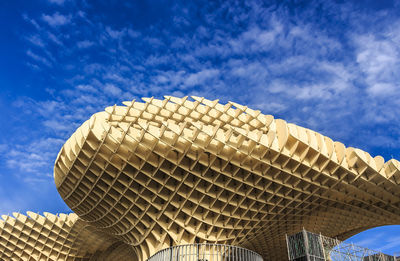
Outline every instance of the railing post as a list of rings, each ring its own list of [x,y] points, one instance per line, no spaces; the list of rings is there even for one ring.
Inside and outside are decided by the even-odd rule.
[[[289,246],[289,236],[288,238],[287,234],[285,234],[287,247],[288,256],[288,260],[291,261],[291,258]]]
[[[323,257],[325,261],[328,259],[326,259],[327,257],[325,251],[324,244],[323,243],[322,234],[320,233],[319,237],[322,250]]]
[[[307,261],[311,261],[309,253],[309,244],[306,230],[303,227],[303,232],[304,244],[306,253],[306,257]]]

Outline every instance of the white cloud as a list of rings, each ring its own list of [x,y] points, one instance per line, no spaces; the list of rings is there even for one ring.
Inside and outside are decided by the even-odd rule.
[[[387,96],[393,94],[400,86],[397,86],[391,83],[379,82],[375,83],[370,83],[370,86],[368,87],[368,91],[371,95],[376,96]]]
[[[228,66],[231,74],[238,77],[242,78],[246,78],[249,82],[248,83],[252,82],[253,81],[260,83],[266,82],[266,80],[270,74],[268,66],[258,61],[248,62],[247,60],[243,59],[233,59],[228,61]]]
[[[64,103],[60,101],[51,100],[47,100],[49,101],[35,102],[34,105],[33,105],[38,113],[45,118],[49,118],[49,117],[53,116],[62,111],[66,108]],[[25,107],[27,106],[23,105],[21,106]]]
[[[105,92],[114,96],[117,96],[121,94],[122,93],[121,89],[112,84],[107,84],[104,86],[104,90]]]
[[[64,140],[56,138],[43,138],[34,141],[28,146],[22,145],[18,145],[14,146],[9,152],[6,157],[6,163],[8,167],[13,169],[17,169],[23,173],[31,173],[37,175],[37,177],[42,177],[43,173],[42,172],[43,168],[54,162],[56,153],[61,147],[64,141]]]
[[[139,31],[131,30],[133,29],[128,29],[127,31],[128,35],[132,38],[136,38],[140,36],[141,36],[141,33]]]
[[[163,71],[159,72],[155,75],[152,78],[152,82],[153,82],[160,85],[174,87],[180,85],[184,80],[186,76],[186,72],[182,70],[177,71],[173,71],[172,70],[168,71]]]
[[[310,84],[296,89],[297,94],[295,98],[304,99],[315,99],[315,98],[323,100],[331,99],[338,94],[338,91],[342,90],[347,88],[347,83],[340,82],[336,80],[334,80],[327,83],[314,84]]]
[[[387,236],[387,233],[381,232],[377,232],[373,233],[372,231],[368,230],[364,232],[363,232],[358,235],[355,235],[355,237],[360,238],[362,238],[361,239],[354,242],[354,244],[358,246],[365,247],[378,251],[386,252],[388,251],[392,251],[398,249],[400,246],[400,236],[396,235],[393,235]],[[379,228],[374,228],[374,230],[379,230]],[[347,241],[351,242],[351,238]],[[393,254],[391,253],[389,252],[389,254]]]
[[[115,39],[119,39],[124,36],[126,32],[125,31],[124,29],[123,29],[119,31],[120,30],[115,30],[108,26],[107,25],[106,30],[107,34],[112,38]]]
[[[213,78],[217,77],[219,74],[219,70],[215,69],[206,69],[195,73],[189,74],[184,81],[184,84],[186,87],[190,87],[203,84],[206,81]]]
[[[40,71],[41,69],[38,65],[30,63],[31,62],[26,62],[25,64],[32,69],[36,71]]]
[[[42,16],[42,20],[48,23],[51,27],[55,27],[65,25],[71,22],[71,15],[63,15],[57,12],[52,15],[47,15],[43,14]]]
[[[49,129],[55,132],[59,132],[72,131],[74,127],[75,126],[68,125],[64,123],[66,122],[61,122],[56,119],[51,119],[53,120],[47,120],[43,121],[43,125]]]
[[[360,240],[353,242],[354,244],[358,246],[362,246],[366,247],[368,246],[370,247],[380,241],[382,241],[382,237],[384,236],[384,233],[377,233],[372,237],[370,237],[364,238]]]
[[[57,36],[50,32],[47,32],[48,36],[49,39],[53,42],[58,45],[63,45],[62,41]]]
[[[77,47],[81,49],[87,48],[93,46],[94,44],[94,42],[87,40],[83,40],[85,41],[81,41],[77,42]]]
[[[50,4],[51,3],[54,4],[63,5],[64,4],[66,0],[48,0]]]
[[[49,67],[53,66],[52,65],[50,61],[44,57],[41,56],[34,53],[30,50],[29,49],[26,53],[29,57],[36,61],[41,63]]]
[[[92,105],[96,104],[99,100],[95,95],[89,95],[81,94],[72,101],[72,103],[77,104],[80,106],[85,105]]]
[[[239,38],[232,39],[229,43],[234,53],[244,54],[249,52],[249,51],[253,52],[257,52],[264,51],[271,49],[276,43],[276,39],[282,31],[282,25],[275,20],[271,23],[272,29],[261,29],[258,27],[250,28],[246,31],[237,37]]]
[[[40,37],[39,35],[33,35],[27,38],[27,40],[33,44],[40,47],[44,47],[45,45],[43,41]]]
[[[81,85],[77,85],[76,88],[78,90],[86,92],[96,92],[96,90],[93,86],[89,85],[79,84]]]
[[[335,98],[339,94],[347,89],[352,87],[350,83],[333,78],[333,79],[326,82],[322,82],[317,84],[310,82],[303,83],[303,84],[279,79],[277,80],[273,80],[268,87],[268,91],[273,94],[277,94],[282,93],[287,95],[294,99],[299,99],[306,100],[313,99],[326,100]]]
[[[22,197],[16,197],[10,198],[10,196],[9,195],[5,195],[1,197],[2,199],[0,202],[0,213],[3,215],[12,215],[13,212],[18,212],[22,209],[26,209],[28,206],[27,202],[22,199],[20,198]],[[1,220],[1,216],[0,218]]]
[[[41,28],[37,22],[33,19],[29,18],[30,17],[26,14],[23,14],[22,16],[24,20],[34,26],[36,30],[40,30]]]
[[[381,251],[385,251],[391,249],[399,249],[400,245],[400,236],[392,236],[385,238],[385,240],[384,245],[381,247],[380,248]]]
[[[278,113],[276,112],[281,112],[287,109],[287,107],[286,105],[282,103],[274,102],[268,101],[270,102],[265,101],[267,102],[259,103],[257,103],[250,105],[255,107],[253,108],[255,109],[259,109],[265,112],[273,112]]]
[[[400,77],[398,73],[400,70],[400,40],[399,42],[392,32],[384,35],[379,38],[373,35],[359,35],[355,37],[355,41],[357,49],[357,62],[361,71],[365,76],[365,81],[367,85],[367,90],[370,95],[375,96],[387,96],[392,95],[400,90]]]

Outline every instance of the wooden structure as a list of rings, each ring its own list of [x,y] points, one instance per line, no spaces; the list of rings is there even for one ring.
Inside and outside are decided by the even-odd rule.
[[[130,247],[121,242],[116,239],[89,225],[74,213],[67,215],[65,214],[55,215],[45,212],[43,216],[29,211],[26,216],[18,213],[13,213],[13,216],[7,216],[3,215],[0,221],[0,261],[6,261],[13,260],[17,261],[22,260],[46,260],[50,261],[63,260],[67,261],[112,260],[121,260],[134,261],[134,254]]]
[[[172,246],[196,243],[215,243],[241,246],[255,251],[263,256],[264,260],[280,261],[288,259],[284,234],[292,234],[304,228],[331,237],[343,239],[372,227],[400,223],[400,163],[393,159],[386,162],[379,156],[373,158],[365,151],[348,147],[316,132],[284,121],[232,102],[224,104],[198,97],[177,98],[168,96],[163,100],[145,97],[144,102],[125,102],[125,106],[114,106],[95,114],[72,135],[61,149],[55,163],[54,174],[57,189],[67,204],[85,224],[126,245],[133,251],[133,259],[143,261],[161,249]]]

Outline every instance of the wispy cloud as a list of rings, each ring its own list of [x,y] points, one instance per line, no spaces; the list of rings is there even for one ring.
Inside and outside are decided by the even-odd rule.
[[[121,89],[112,84],[106,84],[104,87],[104,91],[109,94],[113,96],[117,96],[121,94],[122,93]]]
[[[397,93],[400,82],[400,76],[397,74],[400,69],[400,40],[397,35],[400,31],[396,29],[387,33],[383,36],[365,35],[361,35],[357,36],[355,41],[357,46],[357,56],[356,58],[362,72],[366,76],[365,80],[367,84],[367,90],[370,95],[375,96],[389,96]]]
[[[58,45],[63,45],[61,40],[54,34],[50,32],[47,32],[48,39],[52,41],[54,43]]]
[[[62,5],[67,1],[65,0],[48,0],[50,4],[51,3],[54,4]]]
[[[19,212],[22,210],[20,209],[25,209],[28,207],[26,201],[25,203],[22,199],[12,198],[14,199],[10,199],[6,196],[8,195],[5,195],[1,197],[2,199],[0,203],[0,213],[3,213],[0,215],[12,215],[13,212]]]
[[[377,242],[381,241],[383,236],[384,236],[384,233],[375,233],[373,237],[369,237],[363,238],[359,240],[352,242],[353,243],[358,246],[360,246],[367,247],[367,246],[371,248],[371,246],[375,245]]]
[[[348,241],[349,243],[353,243],[358,246],[368,248],[372,250],[379,251],[389,254],[393,254],[395,252],[399,252],[398,250],[400,246],[400,236],[396,234],[398,233],[398,228],[391,226],[386,227],[376,228],[369,230],[365,231],[353,237],[357,238],[353,241],[351,237]],[[392,231],[392,233],[389,232]]]
[[[205,84],[207,80],[214,78],[219,76],[219,70],[215,69],[206,69],[193,73],[189,74],[186,78],[183,83],[183,86],[187,87],[191,87]]]
[[[12,169],[16,169],[22,172],[20,173],[25,173],[23,177],[25,178],[26,173],[30,173],[37,177],[50,177],[52,173],[41,173],[43,167],[48,166],[49,162],[55,161],[54,154],[63,143],[63,139],[51,138],[42,138],[31,143],[30,146],[17,145],[10,149],[6,156],[6,162],[8,167]]]
[[[110,26],[107,26],[105,29],[106,33],[107,31],[108,36],[109,36],[114,39],[118,39],[125,35],[127,31],[125,29],[119,30],[112,29]]]
[[[93,46],[94,44],[94,42],[86,40],[82,41],[77,42],[77,47],[81,49],[87,48]]]
[[[22,17],[24,20],[35,27],[35,29],[40,30],[41,28],[38,23],[34,19],[30,18],[27,14],[23,14]]]
[[[52,65],[50,61],[44,57],[34,53],[33,51],[29,50],[26,52],[27,56],[28,56],[34,60],[49,67],[53,66]]]
[[[393,250],[394,249],[398,250],[400,247],[400,236],[391,236],[386,238],[386,241],[383,246],[379,247],[381,251]],[[397,252],[398,254],[398,251]]]
[[[41,19],[51,26],[54,27],[65,25],[71,22],[72,16],[70,15],[63,15],[57,12],[55,14],[49,15],[43,14]]]
[[[43,41],[39,35],[33,35],[27,38],[27,40],[33,44],[40,47],[44,47],[45,45]]]

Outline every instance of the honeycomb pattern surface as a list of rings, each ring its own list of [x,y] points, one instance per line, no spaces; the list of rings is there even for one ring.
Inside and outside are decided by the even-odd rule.
[[[332,237],[343,239],[361,231],[376,226],[400,223],[400,179],[399,162],[393,159],[386,162],[380,156],[373,158],[366,152],[359,149],[348,147],[316,132],[284,121],[232,102],[225,105],[199,97],[176,98],[167,96],[164,100],[144,98],[144,102],[125,102],[125,106],[114,106],[94,115],[77,130],[62,148],[56,161],[54,172],[56,185],[62,197],[75,213],[94,227],[101,229],[135,248],[138,260],[144,260],[162,248],[172,245],[200,242],[213,242],[243,246],[259,253],[267,260],[287,260],[287,254],[284,234],[294,233],[304,228]]]
[[[85,261],[90,259],[95,254],[99,256],[103,255],[108,252],[113,243],[118,241],[110,236],[106,235],[97,229],[90,226],[75,214],[63,214],[55,215],[45,212],[43,216],[29,211],[26,216],[19,213],[13,213],[13,216],[3,215],[0,221],[0,260],[62,260]],[[128,258],[123,260],[130,260]]]
[[[144,261],[159,250],[169,246],[191,243],[217,243],[241,246],[255,251],[270,261],[287,260],[285,234],[291,234],[304,229],[342,240],[361,231],[378,226],[400,223],[400,163],[393,159],[385,162],[381,156],[374,157],[358,148],[348,147],[316,132],[232,102],[224,104],[199,97],[181,98],[166,96],[164,100],[144,98],[144,102],[124,102],[125,106],[113,106],[95,114],[72,135],[61,149],[55,163],[54,176],[58,191],[68,205],[84,223],[113,239],[114,245],[106,248],[122,251],[126,248],[134,260]],[[113,251],[109,250],[103,259],[112,258]],[[100,258],[99,253],[91,258]]]

